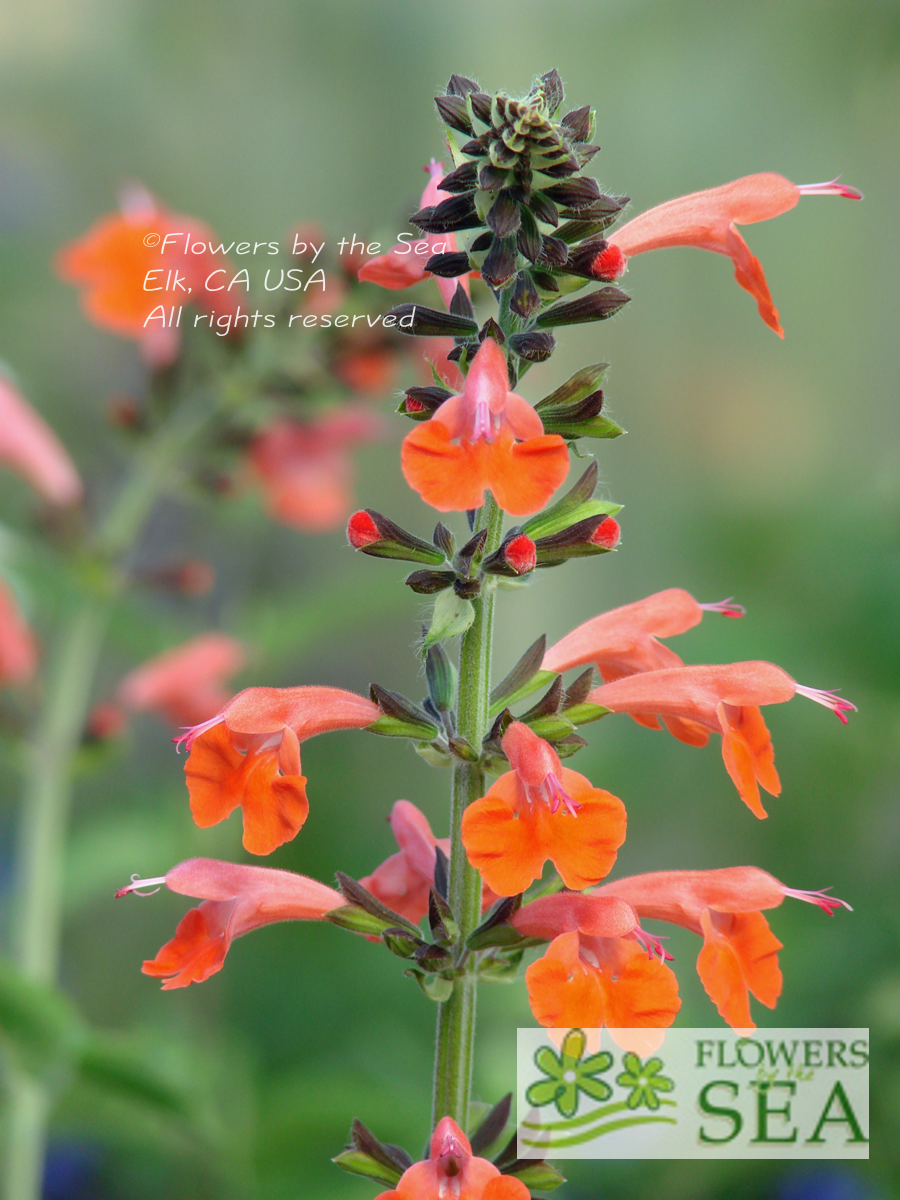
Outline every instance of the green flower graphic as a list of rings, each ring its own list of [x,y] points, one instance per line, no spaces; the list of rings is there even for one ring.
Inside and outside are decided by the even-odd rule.
[[[640,1058],[632,1053],[626,1053],[623,1057],[623,1064],[626,1069],[615,1079],[618,1085],[632,1089],[626,1099],[627,1108],[634,1109],[645,1106],[652,1110],[659,1109],[661,1102],[656,1092],[671,1092],[674,1088],[673,1080],[658,1074],[663,1065],[662,1060],[654,1057],[642,1064]]]
[[[532,1084],[527,1090],[526,1100],[536,1108],[553,1103],[562,1117],[571,1117],[576,1113],[579,1102],[579,1091],[598,1101],[607,1100],[612,1094],[612,1088],[606,1082],[594,1077],[612,1067],[614,1057],[607,1051],[582,1059],[587,1039],[581,1030],[571,1030],[564,1039],[559,1057],[548,1047],[540,1048],[535,1055],[535,1065],[548,1077]]]

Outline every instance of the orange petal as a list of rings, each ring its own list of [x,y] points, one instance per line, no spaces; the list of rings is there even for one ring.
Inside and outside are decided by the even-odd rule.
[[[483,502],[485,488],[487,484],[484,457],[487,444],[483,442],[457,444],[452,442],[448,430],[438,421],[430,420],[417,425],[404,439],[401,450],[401,467],[407,483],[432,507],[440,511],[463,511],[480,507]]]
[[[530,1200],[531,1194],[525,1184],[519,1179],[509,1176],[499,1176],[488,1181],[482,1194],[482,1200]]]
[[[745,1029],[756,1028],[750,1014],[748,988],[737,953],[729,941],[714,928],[710,914],[708,910],[701,915],[701,926],[704,936],[704,945],[698,957],[697,967],[700,978],[707,993],[722,1017],[732,1028]]]
[[[470,862],[481,874],[486,884],[498,895],[507,896],[519,894],[539,876],[548,855],[542,843],[538,821],[527,808],[519,815],[515,810],[518,794],[518,786],[515,772],[507,772],[494,783],[485,796],[467,807],[462,818],[462,840]]]
[[[668,717],[663,719],[666,727],[671,734],[684,743],[696,747],[704,747],[709,741],[710,733],[705,727],[694,721],[684,718]]]
[[[206,828],[227,818],[241,802],[244,757],[233,748],[226,727],[219,723],[194,740],[185,765],[185,773],[193,819],[200,828]]]
[[[604,1003],[598,980],[599,972],[580,961],[578,953],[579,939],[577,932],[561,934],[552,941],[543,957],[531,964],[526,971],[526,982],[531,1009],[537,1021],[548,1028],[599,1028],[604,1022]]]
[[[568,814],[562,805],[554,815],[546,806],[537,809],[543,853],[552,860],[567,888],[580,891],[597,883],[608,874],[615,861],[617,850],[625,840],[626,814],[624,806],[618,798],[603,790],[594,788],[584,776],[564,768],[562,772],[562,787],[580,808],[575,818]],[[519,823],[525,818],[522,813]]]
[[[486,468],[487,482],[500,508],[513,515],[528,515],[542,508],[556,489],[564,482],[569,470],[569,457],[566,443],[558,434],[536,436],[516,444],[502,438],[486,446]]]
[[[765,724],[758,708],[732,708],[720,703],[716,710],[723,732],[723,758],[727,769],[742,799],[756,816],[761,819],[767,816],[761,803],[757,779],[773,795],[780,793],[780,783],[773,764],[774,754]]]
[[[765,917],[759,912],[724,914],[713,912],[712,919],[718,931],[725,934],[738,959],[749,990],[760,1002],[773,1009],[782,989],[782,975],[778,962],[778,951],[784,947],[772,933]]]
[[[243,845],[253,854],[267,854],[295,836],[306,820],[308,808],[303,775],[279,775],[279,753],[277,749],[241,754],[233,749],[227,728],[221,723],[195,739],[185,769],[193,818],[199,827],[204,828],[222,821],[238,806],[242,806],[244,827]],[[292,747],[287,751],[288,759],[296,758]]]
[[[174,938],[162,947],[154,960],[144,961],[142,968],[143,973],[168,980],[163,985],[163,990],[170,990],[203,981],[221,969],[230,943],[227,927],[234,905],[234,901],[206,901],[198,907],[190,910],[178,924]]]
[[[624,963],[620,960],[613,975],[605,971],[598,977],[604,1005],[604,1023],[611,1028],[664,1028],[671,1025],[680,1008],[677,980],[671,969],[657,959],[649,957],[645,951],[634,944],[617,939],[620,943],[618,950],[626,956]]]
[[[307,819],[309,807],[305,789],[306,778],[302,776],[281,776],[277,774],[277,760],[275,756],[261,756],[257,767],[247,773],[242,803],[244,831],[243,846],[252,854],[267,855],[295,836]]]
[[[784,339],[784,332],[765,277],[761,263],[752,253],[737,229],[732,225],[729,230],[726,242],[726,252],[731,258],[734,265],[736,282],[756,300],[760,317],[780,338]]]

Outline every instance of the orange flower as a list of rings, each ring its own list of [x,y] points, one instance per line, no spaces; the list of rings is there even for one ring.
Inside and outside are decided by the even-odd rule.
[[[154,711],[176,727],[194,726],[215,717],[229,701],[230,693],[223,690],[223,682],[243,668],[247,659],[242,644],[222,633],[210,632],[199,636],[152,659],[138,667],[122,679],[116,691],[117,700],[129,711]]]
[[[435,254],[456,252],[457,246],[455,234],[451,232],[443,234],[418,234],[411,239],[405,239],[387,253],[367,261],[358,271],[358,280],[372,282],[389,289],[397,290],[404,289],[428,277],[430,273],[424,270],[424,264]],[[430,179],[421,197],[420,208],[437,205],[449,195],[437,186],[445,174],[443,164],[432,159],[428,168]],[[448,309],[459,282],[469,292],[468,274],[457,280],[434,276],[445,304]]]
[[[678,198],[653,208],[628,222],[607,239],[629,258],[652,249],[678,245],[693,246],[726,255],[732,259],[738,284],[756,299],[760,316],[780,337],[784,336],[760,263],[752,254],[735,226],[770,219],[792,209],[803,195],[827,194],[862,200],[859,190],[834,182],[798,186],[773,172],[744,177],[724,185]]]
[[[531,405],[509,389],[505,356],[493,338],[486,338],[471,362],[462,393],[449,397],[428,421],[419,424],[404,438],[401,462],[406,481],[428,504],[442,512],[475,509],[483,503],[485,489],[490,488],[501,508],[517,516],[538,511],[566,477],[569,462],[566,442],[558,435],[545,435],[540,417]]]
[[[9,380],[0,375],[0,464],[11,469],[23,478],[49,503],[62,506],[74,504],[82,498],[83,486],[71,458],[53,431],[28,404]]]
[[[755,867],[738,867],[719,870],[659,872],[631,877],[605,885],[592,895],[609,899],[617,898],[630,904],[639,917],[676,923],[702,936],[705,941],[696,965],[705,989],[721,1015],[735,1029],[755,1028],[749,1009],[749,994],[773,1009],[783,986],[777,954],[783,945],[774,937],[761,911],[779,906],[786,895],[818,905],[830,915],[835,908],[851,906],[822,892],[809,892],[787,888],[772,876]]]
[[[0,580],[0,685],[28,683],[37,669],[38,649],[36,641],[27,623],[21,613],[12,589],[4,582]]]
[[[542,957],[527,967],[526,980],[530,1006],[537,1022],[549,1028],[665,1028],[672,1024],[680,1007],[676,977],[662,961],[649,955],[637,941],[620,937],[601,937],[570,931],[555,937]]]
[[[117,898],[147,887],[166,885],[173,892],[203,899],[203,903],[188,912],[178,924],[174,938],[161,948],[155,959],[143,962],[142,973],[165,979],[162,990],[170,990],[205,980],[220,970],[233,939],[267,924],[290,920],[317,920],[347,902],[339,893],[310,878],[290,872],[203,859],[193,859],[178,865],[160,879],[136,880],[116,893]]]
[[[82,237],[60,249],[55,263],[58,274],[67,282],[83,285],[82,304],[87,316],[96,324],[119,335],[138,339],[144,356],[152,366],[165,366],[177,356],[180,340],[179,329],[150,316],[161,304],[168,315],[170,308],[187,302],[198,305],[202,311],[233,319],[245,294],[242,287],[230,287],[233,274],[224,255],[224,245],[215,246],[213,231],[198,220],[170,212],[142,187],[132,187],[123,198],[122,212],[101,218]]]
[[[500,1200],[529,1200],[530,1192],[523,1182],[510,1176],[503,1176],[495,1165],[488,1160],[472,1155],[470,1142],[456,1123],[448,1116],[438,1122],[431,1139],[429,1158],[406,1169],[395,1190],[380,1193],[376,1200],[452,1200]]]
[[[700,604],[683,589],[672,588],[602,614],[582,624],[547,650],[542,665],[544,671],[562,672],[579,665],[594,664],[606,683],[632,674],[684,665],[678,655],[657,640],[685,632],[700,623],[705,611],[717,612],[730,617],[743,617],[744,609],[728,600],[717,603]]]
[[[344,521],[352,506],[353,464],[347,452],[352,445],[373,439],[380,427],[374,415],[361,410],[349,408],[321,416],[308,423],[285,419],[274,422],[254,440],[249,451],[250,466],[263,491],[268,511],[275,520],[304,531],[319,532],[333,528]]]
[[[502,747],[513,769],[499,777],[484,797],[469,805],[462,817],[462,838],[470,863],[479,870],[486,884],[501,897],[523,892],[541,874],[546,859],[551,859],[567,887],[578,891],[597,882],[607,874],[625,837],[626,817],[622,801],[605,791],[596,788],[582,775],[562,767],[555,751],[521,722],[512,723],[502,738]]]
[[[197,825],[203,829],[226,819],[238,806],[242,809],[244,828],[243,845],[252,854],[268,854],[296,835],[308,816],[306,780],[301,774],[300,741],[317,734],[347,728],[364,728],[382,715],[376,704],[355,694],[329,687],[297,687],[293,688],[248,688],[233,698],[217,716],[187,731],[176,743],[185,743],[190,751],[185,769],[192,814]]]
[[[434,885],[437,846],[450,859],[450,838],[436,839],[426,818],[416,806],[405,800],[398,800],[393,806],[389,820],[400,851],[387,859],[370,875],[358,881],[369,891],[393,911],[418,924],[428,911],[429,892]],[[483,888],[482,909],[494,903],[497,897],[489,888]]]
[[[744,662],[725,665],[683,666],[645,672],[610,682],[590,692],[587,700],[615,712],[628,712],[649,728],[659,728],[657,717],[661,716],[674,736],[692,746],[706,745],[710,730],[723,735],[723,756],[726,767],[744,802],[758,818],[767,817],[759,796],[760,784],[771,796],[780,794],[780,782],[774,766],[774,750],[759,705],[786,702],[799,693],[831,709],[846,724],[846,713],[856,707],[831,692],[800,686],[782,669],[767,662]]]

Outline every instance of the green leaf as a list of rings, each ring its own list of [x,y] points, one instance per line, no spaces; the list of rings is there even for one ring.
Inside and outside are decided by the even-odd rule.
[[[337,926],[352,932],[372,936],[380,937],[384,930],[391,927],[392,923],[367,912],[363,907],[357,905],[348,904],[323,915],[325,919]]]
[[[596,704],[585,702],[566,709],[565,716],[573,725],[582,725],[596,720],[608,714],[611,710]]]
[[[609,367],[609,363],[598,363],[581,369],[552,393],[535,404],[535,410],[541,414],[545,408],[550,408],[565,404],[575,404],[597,390]],[[589,494],[593,494],[593,488]]]
[[[194,1098],[190,1092],[164,1075],[148,1056],[112,1034],[93,1034],[82,1054],[79,1066],[82,1079],[109,1094],[138,1104],[145,1109],[152,1109],[163,1115],[182,1119],[192,1114],[196,1106]]]
[[[335,874],[341,892],[351,905],[357,906],[384,923],[383,928],[393,928],[404,929],[417,938],[421,931],[413,924],[383,904],[361,884],[344,873],[337,870]],[[331,910],[336,913],[341,910]]]
[[[556,715],[541,717],[529,724],[532,731],[540,737],[551,742],[565,738],[574,731],[574,727],[568,717]]]
[[[7,959],[0,959],[0,1038],[8,1046],[23,1069],[33,1074],[47,1075],[66,1065],[75,1067],[87,1039],[87,1030],[76,1009],[67,998],[50,986],[29,979]]]
[[[530,1162],[526,1160],[518,1160],[511,1168],[504,1170],[503,1174],[510,1175],[520,1180],[532,1191],[551,1191],[567,1181],[558,1171],[546,1161]]]
[[[431,624],[422,646],[426,651],[439,642],[460,635],[466,631],[474,621],[475,611],[470,601],[458,597],[451,588],[438,595],[435,601]]]
[[[470,1142],[473,1155],[484,1157],[484,1152],[498,1140],[509,1122],[512,1098],[512,1093],[507,1093],[486,1115],[470,1135]]]
[[[405,976],[415,980],[424,994],[431,1000],[438,1003],[446,1002],[452,993],[454,984],[452,980],[443,978],[442,976],[428,975],[424,972],[411,968],[403,972]]]
[[[427,741],[436,737],[439,731],[434,724],[416,723],[401,720],[398,718],[386,716],[366,727],[366,732],[382,736],[395,737],[404,737]]]
[[[392,1167],[388,1167],[378,1162],[373,1158],[361,1151],[353,1148],[348,1148],[330,1160],[347,1172],[393,1186],[401,1179],[401,1172]]]
[[[494,717],[510,704],[529,695],[543,685],[535,679],[542,674],[552,677],[550,672],[541,672],[541,666],[546,650],[546,635],[541,635],[525,652],[505,678],[493,688],[490,697],[490,717]]]
[[[439,712],[452,710],[456,688],[456,672],[452,663],[440,645],[433,645],[427,650],[425,663],[426,677],[430,698]]]

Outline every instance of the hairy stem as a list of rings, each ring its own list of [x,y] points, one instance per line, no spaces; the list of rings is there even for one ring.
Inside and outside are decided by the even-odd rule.
[[[434,1080],[433,1127],[443,1116],[451,1116],[463,1130],[467,1128],[474,1046],[477,979],[468,973],[456,981],[451,997],[439,1006]],[[474,602],[475,619],[461,642],[459,666],[458,732],[473,747],[479,750],[487,729],[490,688],[494,589],[489,583]],[[469,865],[461,838],[462,815],[466,807],[485,793],[485,773],[479,764],[458,762],[454,770],[451,806],[450,905],[460,926],[461,944],[479,923],[481,906],[481,880],[477,871]],[[503,515],[489,492],[476,528],[488,530],[485,554],[490,553],[500,545]]]

